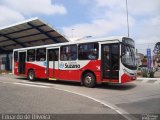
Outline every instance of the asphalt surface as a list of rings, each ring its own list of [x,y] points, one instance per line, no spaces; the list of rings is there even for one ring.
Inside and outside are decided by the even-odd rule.
[[[156,114],[160,114],[160,98],[150,98],[152,99],[142,100],[141,100],[137,102],[127,103],[119,104],[116,106],[122,107],[120,108],[127,109],[129,112],[130,110],[130,113],[134,114],[141,113],[143,111],[144,114],[151,114],[149,113]]]
[[[61,113],[63,114],[72,113],[76,114],[87,113],[87,114],[94,113],[92,114],[101,113],[116,113],[100,104],[96,103],[96,102],[86,98],[76,95],[53,89],[42,88],[36,87],[31,87],[19,85],[7,84],[1,84],[0,87],[0,113],[46,113],[57,114]]]
[[[54,85],[44,85],[25,83],[21,82],[21,79],[13,79],[12,75],[11,77],[7,76],[3,75],[5,76],[0,76],[0,114],[52,114],[51,119],[62,120],[66,119],[73,120],[79,120],[83,119],[90,120],[90,119],[94,120],[101,119],[99,120],[114,119],[116,120],[121,119],[121,120],[126,119],[115,111],[97,102],[87,98],[71,93],[60,90],[54,89]],[[27,81],[26,79],[22,79],[22,81]],[[51,86],[49,87],[46,86]]]
[[[156,84],[153,82],[146,82],[136,81],[129,83],[121,85],[99,85],[95,88],[87,88],[82,86],[78,83],[48,81],[46,80],[39,80],[31,82],[23,78],[15,77],[12,75],[0,75],[0,108],[2,107],[4,109],[0,109],[0,113],[4,112],[12,112],[33,113],[37,113],[68,114],[92,114],[91,119],[96,118],[96,116],[93,117],[93,114],[99,114],[98,117],[104,119],[104,115],[109,114],[112,118],[110,119],[122,119],[129,114],[130,114],[129,118],[135,118],[142,119],[144,114],[148,114],[155,115],[160,114],[160,83]],[[26,84],[39,86],[39,87],[23,85]],[[100,103],[106,104],[110,107],[108,107]],[[156,118],[160,119],[160,115]],[[76,118],[81,118],[80,115]],[[13,84],[15,83],[21,83],[19,84]],[[89,117],[88,115],[84,117]]]

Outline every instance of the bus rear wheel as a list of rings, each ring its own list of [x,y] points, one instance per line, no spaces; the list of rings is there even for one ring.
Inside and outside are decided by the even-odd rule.
[[[28,74],[28,78],[30,81],[34,81],[35,79],[35,74],[34,70],[29,70]]]
[[[96,83],[96,79],[93,73],[89,72],[88,72],[84,74],[83,78],[83,82],[84,86],[89,87],[90,88],[95,87]]]

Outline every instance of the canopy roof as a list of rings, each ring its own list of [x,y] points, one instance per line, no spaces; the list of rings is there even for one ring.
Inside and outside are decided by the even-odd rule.
[[[36,18],[25,21],[9,26],[1,28],[0,29],[0,54],[5,53],[12,52],[13,49],[28,47],[43,45],[52,44],[57,43],[68,42],[68,41],[64,36],[59,33],[54,29],[50,26],[43,22],[37,18]]]

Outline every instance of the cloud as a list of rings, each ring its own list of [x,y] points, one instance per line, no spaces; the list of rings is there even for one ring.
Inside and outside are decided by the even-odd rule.
[[[160,32],[159,34],[160,28],[160,16],[156,16],[156,17],[145,19],[144,19],[141,21],[137,21],[136,25],[137,25],[134,29],[135,33],[134,33],[136,37],[135,39],[136,43],[136,46],[139,50],[139,52],[144,53],[146,53],[146,49],[149,47],[153,51],[155,44],[160,41]]]
[[[159,13],[160,9],[160,1],[158,0],[138,0],[140,1],[136,0],[127,0],[128,4],[129,13],[133,15],[153,15]],[[126,0],[94,0],[96,1],[96,5],[99,7],[106,7],[113,11],[125,11],[126,9]]]
[[[147,15],[151,15],[151,16],[159,14],[160,8],[160,1],[158,0],[139,0],[141,1],[133,0],[128,0],[128,6],[131,13],[131,14],[138,15],[144,15],[142,16]]]
[[[53,5],[51,0],[50,0],[2,0],[2,2],[1,2],[3,5],[8,7],[19,12],[20,13],[24,15],[28,15],[41,14],[49,15],[54,14],[66,14],[67,11],[66,10],[64,6],[62,5],[54,4]]]
[[[126,35],[127,31],[126,22],[126,0],[94,0],[90,3],[84,2],[83,3],[87,4],[91,7],[90,12],[91,21],[87,23],[78,23],[74,25],[70,26],[63,27],[64,33],[67,34],[67,32],[69,37],[71,35],[69,31],[74,28],[74,35],[77,36],[84,36],[89,35],[96,36],[100,36],[121,35]],[[149,39],[153,41],[151,42],[156,42],[155,37],[156,39],[160,38],[160,32],[159,34],[160,28],[160,18],[159,14],[160,8],[160,1],[158,0],[139,0],[141,1],[135,0],[128,0],[129,18],[130,31],[130,35],[134,38],[136,42],[138,42],[146,39],[147,40]]]
[[[156,17],[145,19],[144,19],[141,21],[137,21],[136,25],[138,25],[134,28],[135,33],[134,33],[136,37],[135,38],[136,43],[136,47],[138,50],[138,52],[146,54],[146,49],[148,48],[152,49],[150,50],[153,51],[155,44],[160,41],[160,32],[159,34],[160,28],[160,16],[156,16]]]
[[[120,16],[125,16],[122,14],[114,14],[111,12],[112,13],[108,13],[106,17],[102,19],[96,19],[90,22],[91,23],[86,23],[78,24],[71,26],[67,27],[63,27],[63,30],[65,34],[69,37],[71,37],[72,36],[71,33],[75,34],[73,36],[76,37],[90,36],[97,37],[107,36],[113,32],[119,30],[125,34],[125,29],[120,29],[122,28],[126,28],[126,23],[124,21],[127,19]],[[130,18],[132,22],[133,25],[134,23],[134,18],[133,20],[130,16]],[[74,31],[70,31],[73,29],[74,29]]]
[[[116,36],[122,35],[126,35],[127,28],[126,25],[126,14],[124,12],[120,11],[115,12],[107,8],[102,10],[102,9],[98,7],[102,6],[98,4],[95,4],[91,10],[91,21],[87,23],[80,23],[69,26],[66,26],[62,28],[64,32],[64,34],[71,38],[72,34],[72,32],[74,37],[80,37],[87,36],[100,37],[114,35],[118,35]],[[131,16],[129,16],[130,24],[130,26],[133,26],[135,22],[134,18]],[[73,29],[74,29],[74,31],[70,31]],[[119,34],[119,30],[120,32],[122,34]],[[103,2],[102,5],[104,5]]]
[[[63,28],[64,32],[67,36],[71,36],[71,32],[69,32],[73,29],[74,29],[73,34],[74,37],[81,37],[90,35],[93,36],[102,36],[108,32],[110,32],[106,29],[104,29],[106,25],[111,31],[111,29],[115,29],[113,28],[115,27],[110,24],[108,23],[110,22],[103,19],[98,19],[100,20],[95,20],[90,23],[87,23],[77,24],[69,27],[65,27]]]
[[[98,7],[107,7],[109,9],[115,10],[120,9],[122,12],[123,9],[122,8],[126,9],[125,8],[124,6],[126,5],[124,3],[126,2],[121,0],[116,1],[118,0],[95,0],[97,8]]]
[[[1,6],[0,5],[0,10],[2,14],[0,16],[0,26],[5,26],[10,24],[15,23],[19,21],[21,21],[25,19],[23,15],[22,15],[18,12],[8,8],[9,7]]]
[[[0,10],[1,14],[0,19],[0,26],[4,26],[24,20],[26,18],[41,15],[63,15],[67,13],[67,11],[65,7],[63,5],[59,4],[54,4],[53,5],[52,0],[1,0],[0,3]]]
[[[146,19],[145,18],[142,22],[141,20],[141,24],[143,21],[143,24],[139,25],[140,28],[138,29],[142,31],[141,32],[140,31],[139,36],[147,38],[148,37],[150,37],[154,35],[155,36],[159,37],[160,39],[160,31],[159,33],[160,29],[160,16],[157,16],[152,18]]]

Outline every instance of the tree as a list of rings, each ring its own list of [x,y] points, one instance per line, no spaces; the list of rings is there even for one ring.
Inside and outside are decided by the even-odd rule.
[[[153,52],[156,54],[160,54],[160,42],[157,42],[155,45]]]

